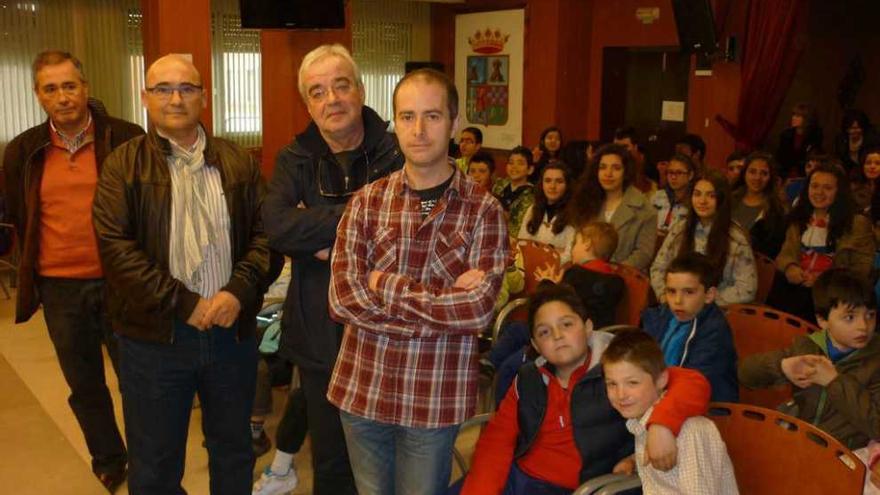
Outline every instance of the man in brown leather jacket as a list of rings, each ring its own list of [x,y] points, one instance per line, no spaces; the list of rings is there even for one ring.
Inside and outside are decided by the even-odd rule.
[[[129,490],[131,494],[184,493],[180,485],[183,474],[189,417],[194,395],[199,394],[209,460],[211,494],[249,494],[254,463],[249,423],[254,394],[257,354],[254,331],[269,265],[269,247],[262,228],[260,211],[265,189],[257,163],[237,145],[208,135],[198,120],[208,99],[197,70],[187,59],[173,54],[158,59],[148,70],[143,96],[153,130],[114,151],[104,165],[94,203],[94,218],[100,252],[110,290],[109,315],[119,341],[120,375],[130,461]]]
[[[105,382],[104,361],[100,346],[105,345],[114,367],[117,368],[117,348],[106,315],[103,274],[92,224],[92,201],[102,164],[111,150],[143,132],[139,126],[107,115],[104,109],[89,102],[89,88],[79,60],[68,52],[48,51],[39,54],[33,64],[34,92],[49,119],[14,138],[6,148],[3,161],[9,219],[15,226],[20,254],[17,282],[15,322],[28,321],[42,303],[44,319],[64,376],[71,390],[69,403],[83,432],[92,460],[92,471],[111,492],[125,479],[126,450],[116,424],[111,396]]]

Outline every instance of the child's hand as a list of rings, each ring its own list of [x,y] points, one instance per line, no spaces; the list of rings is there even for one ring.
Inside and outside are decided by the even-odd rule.
[[[791,284],[796,285],[801,285],[804,281],[804,272],[802,268],[796,265],[789,265],[785,270],[784,274],[786,278]]]
[[[838,373],[832,362],[826,356],[814,356],[813,365],[815,371],[811,378],[812,383],[825,387],[838,376]]]
[[[781,368],[783,373],[787,379],[800,388],[805,388],[813,385],[812,376],[816,373],[816,369],[813,363],[818,356],[808,355],[801,355],[783,359],[781,363]]]
[[[633,455],[631,455],[622,459],[615,465],[612,471],[613,474],[617,474],[630,475],[634,474],[636,470],[635,460]]]
[[[670,429],[662,425],[657,424],[653,424],[648,427],[645,449],[645,459],[642,460],[643,465],[650,465],[661,471],[668,471],[677,465],[677,445],[676,440]]]

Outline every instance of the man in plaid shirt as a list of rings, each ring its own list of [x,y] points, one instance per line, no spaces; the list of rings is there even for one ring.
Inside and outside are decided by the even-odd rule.
[[[442,73],[427,69],[411,72],[398,83],[394,95],[395,132],[406,160],[403,169],[364,187],[352,198],[342,218],[333,251],[330,290],[330,311],[346,328],[328,392],[329,401],[339,407],[357,488],[360,494],[434,494],[444,491],[450,477],[452,448],[459,424],[473,414],[477,395],[477,333],[489,324],[508,256],[508,234],[502,208],[492,196],[454,168],[445,151],[457,124],[458,95],[454,84]]]

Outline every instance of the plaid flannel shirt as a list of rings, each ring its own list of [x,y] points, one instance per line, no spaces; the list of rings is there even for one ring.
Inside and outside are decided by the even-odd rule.
[[[503,211],[496,199],[456,170],[449,186],[432,212],[423,221],[418,194],[408,186],[403,170],[369,184],[353,196],[340,222],[331,264],[330,309],[333,318],[345,324],[345,331],[326,397],[341,410],[376,421],[411,427],[433,428],[461,423],[473,414],[477,392],[477,334],[489,325],[508,258],[508,235]],[[457,277],[472,268],[486,272],[482,284],[471,290],[452,288]],[[376,292],[367,287],[370,271],[382,271]]]

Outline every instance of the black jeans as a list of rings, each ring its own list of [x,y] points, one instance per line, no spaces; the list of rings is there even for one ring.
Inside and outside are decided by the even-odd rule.
[[[325,398],[331,373],[324,371],[300,369],[301,389],[292,389],[276,434],[276,445],[279,450],[289,453],[296,453],[302,445],[307,429],[311,439],[312,463],[314,478],[313,495],[345,495],[357,493],[351,468],[338,409]]]
[[[173,342],[168,344],[139,341],[120,336],[120,374],[127,438],[130,451],[129,492],[133,495],[186,494],[180,483],[183,477],[189,421],[194,395],[198,393],[201,405],[203,430],[209,459],[210,494],[250,495],[254,462],[249,423],[254,396],[257,362],[257,348],[253,337],[240,341],[236,340],[236,327],[228,329],[217,327],[202,331],[175,320]]]
[[[105,381],[104,359],[101,349],[102,344],[106,346],[113,365],[118,375],[118,360],[117,343],[107,318],[104,296],[104,280],[39,277],[38,288],[42,302],[47,329],[55,349],[63,375],[71,391],[68,401],[84,435],[92,460],[92,470],[97,474],[117,474],[126,467],[126,449],[116,423],[111,396]]]

